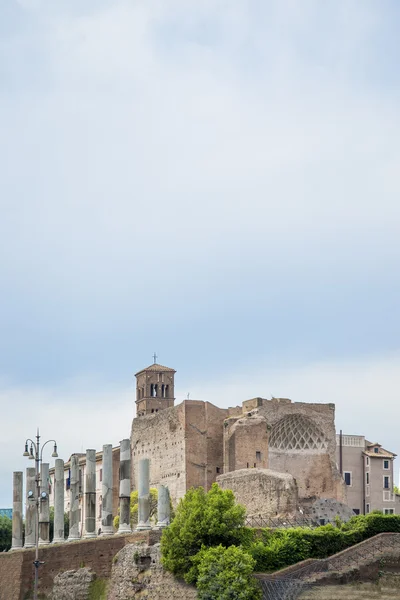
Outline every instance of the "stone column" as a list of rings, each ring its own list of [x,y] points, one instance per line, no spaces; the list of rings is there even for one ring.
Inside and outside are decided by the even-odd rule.
[[[35,467],[26,468],[26,502],[25,525],[25,541],[24,548],[31,548],[35,546],[36,538],[36,496],[37,492],[36,485],[36,479],[35,477],[36,471]]]
[[[70,473],[70,503],[69,534],[68,541],[72,541],[80,539],[79,529],[80,521],[79,496],[79,457],[76,453],[71,456]]]
[[[41,463],[40,482],[40,499],[39,522],[39,545],[45,545],[50,543],[49,535],[50,520],[49,499],[49,463]],[[46,493],[46,496],[41,496]]]
[[[11,550],[21,549],[23,546],[23,495],[23,472],[13,472],[13,502],[12,525],[12,543]]]
[[[85,486],[85,531],[84,538],[90,538],[97,537],[96,528],[96,450],[92,449],[86,449],[86,463]]]
[[[158,521],[156,527],[159,528],[163,528],[170,524],[170,495],[169,490],[166,486],[160,485],[158,487],[158,506],[157,510],[158,514]]]
[[[138,521],[137,530],[144,530],[151,529],[150,520],[150,501],[149,478],[149,467],[150,463],[149,459],[145,458],[139,460],[138,471]]]
[[[65,541],[64,532],[64,461],[61,459],[56,459],[55,462],[54,489],[54,530],[53,543],[62,543]]]
[[[112,512],[113,508],[113,480],[112,457],[112,444],[103,445],[102,476],[102,517],[101,522],[103,535],[110,535],[114,533]]]
[[[120,504],[120,520],[118,533],[131,533],[130,518],[130,480],[131,460],[130,439],[125,439],[120,442],[120,488],[119,492]]]

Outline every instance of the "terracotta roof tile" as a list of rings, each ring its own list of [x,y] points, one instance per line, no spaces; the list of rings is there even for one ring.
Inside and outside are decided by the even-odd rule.
[[[154,363],[136,373],[135,376],[136,376],[145,371],[158,372],[168,372],[177,373],[174,369],[161,365],[157,363]]]

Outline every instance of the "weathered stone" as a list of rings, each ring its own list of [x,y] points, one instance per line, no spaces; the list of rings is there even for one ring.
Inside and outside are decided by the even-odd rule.
[[[169,525],[170,521],[170,496],[169,491],[167,487],[159,484],[158,489],[158,504],[157,509],[158,517],[157,528],[163,528]]]
[[[109,535],[114,534],[112,508],[113,510],[113,480],[112,457],[112,444],[103,445],[102,484],[102,518],[101,525],[103,535]]]
[[[64,530],[64,461],[61,459],[56,459],[55,463],[54,482],[54,532],[53,543],[61,543],[65,541]]]
[[[23,547],[23,516],[22,518],[23,510],[23,472],[13,472],[13,502],[12,525],[12,545],[11,549],[14,550],[19,549]]]
[[[237,502],[245,506],[248,516],[259,515],[266,517],[284,516],[297,513],[297,488],[295,480],[290,474],[284,473],[278,473],[269,469],[252,469],[234,471],[217,477],[217,482],[222,489],[229,489],[233,491]]]
[[[96,529],[96,449],[86,449],[85,492],[85,529],[84,538],[92,538],[97,536]]]
[[[69,534],[68,541],[80,539],[80,535],[79,526],[80,522],[79,493],[79,457],[76,453],[71,456],[70,485],[70,503]]]
[[[90,587],[96,576],[89,568],[83,568],[76,570],[71,570],[60,573],[55,576],[51,600],[88,600],[89,597]]]
[[[195,600],[197,595],[196,589],[178,580],[171,574],[163,570],[160,559],[161,554],[159,543],[153,546],[130,544],[122,549],[115,557],[113,562],[112,573],[108,594],[108,600],[128,600],[135,598],[154,600]]]
[[[130,482],[131,460],[130,439],[125,439],[120,442],[120,520],[118,533],[131,533],[130,518],[130,495],[131,489]]]
[[[40,473],[40,499],[39,522],[39,545],[46,545],[50,543],[50,519],[49,496],[49,463],[42,463]]]
[[[36,534],[37,520],[36,493],[37,495],[36,482],[36,471],[35,467],[26,468],[26,502],[25,525],[25,539],[24,548],[31,548],[35,546]]]
[[[151,529],[150,520],[150,495],[149,480],[150,460],[145,458],[139,461],[138,496],[138,521],[137,530]]]
[[[355,515],[354,511],[346,505],[334,499],[327,499],[323,498],[314,502],[311,508],[310,517],[315,520],[323,524],[328,523],[334,523],[339,518],[342,522],[346,522]]]

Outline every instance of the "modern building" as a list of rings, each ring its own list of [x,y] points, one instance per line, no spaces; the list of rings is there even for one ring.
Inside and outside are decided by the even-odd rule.
[[[386,514],[400,513],[400,496],[394,493],[394,461],[396,454],[385,449],[379,443],[372,443],[365,439],[366,436],[337,434],[336,438],[337,452],[337,464],[346,484],[347,490],[347,502],[356,514],[367,514],[375,510],[379,510]]]
[[[102,475],[103,471],[102,464],[102,451],[96,452],[96,531],[101,530],[102,487]],[[79,492],[80,514],[80,531],[81,535],[84,530],[85,510],[85,504],[84,499],[85,487],[86,453],[77,453],[79,457]],[[119,501],[119,477],[120,455],[120,446],[112,448],[113,488],[113,516],[117,516]],[[70,509],[70,475],[71,458],[64,465],[64,511],[68,513]],[[55,468],[49,470],[50,481],[49,502],[50,506],[54,506],[54,482]]]

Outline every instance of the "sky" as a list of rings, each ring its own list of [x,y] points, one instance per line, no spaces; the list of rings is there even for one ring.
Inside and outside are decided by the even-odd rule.
[[[135,407],[135,373],[151,363],[154,351],[160,363],[176,369],[176,397],[207,400],[225,408],[252,397],[290,397],[293,401],[335,402],[337,430],[362,435],[400,454],[398,434],[400,371],[399,265],[400,253],[400,72],[398,68],[400,5],[396,0],[139,0],[1,0],[0,7],[0,507],[12,506],[12,472],[29,466],[22,456],[24,441],[40,428],[43,441],[56,437],[61,457],[128,438]]]

